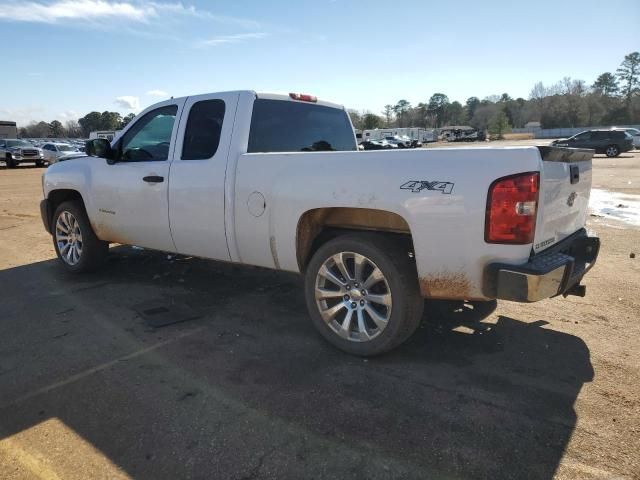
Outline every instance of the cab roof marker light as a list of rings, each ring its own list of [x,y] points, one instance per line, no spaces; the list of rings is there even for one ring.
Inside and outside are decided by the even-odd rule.
[[[290,98],[294,100],[316,103],[317,101],[317,97],[311,95],[305,94],[293,93],[289,93]]]

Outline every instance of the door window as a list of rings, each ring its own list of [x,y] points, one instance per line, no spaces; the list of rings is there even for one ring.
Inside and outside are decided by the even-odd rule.
[[[591,132],[584,132],[579,134],[574,137],[574,140],[578,142],[582,142],[590,140],[591,136]]]
[[[154,161],[167,160],[168,158],[170,143],[177,110],[177,105],[169,105],[152,111],[147,113],[128,130],[123,137],[120,143],[119,161]]]
[[[208,159],[214,156],[218,148],[221,134],[225,111],[225,104],[223,100],[215,99],[217,100],[206,100],[195,103],[191,108],[186,126],[181,160],[201,160]]]

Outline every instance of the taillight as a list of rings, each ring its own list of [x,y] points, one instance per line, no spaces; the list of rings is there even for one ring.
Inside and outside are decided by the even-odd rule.
[[[289,93],[290,98],[294,99],[295,100],[309,102],[316,103],[317,101],[317,97],[311,95],[305,94],[293,93]]]
[[[539,172],[529,172],[501,178],[492,183],[489,189],[486,210],[485,233],[485,241],[489,243],[514,244],[525,244],[532,243],[534,238],[539,191]]]

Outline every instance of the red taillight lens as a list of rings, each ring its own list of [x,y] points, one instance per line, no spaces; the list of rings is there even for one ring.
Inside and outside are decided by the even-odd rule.
[[[315,103],[317,102],[317,97],[311,95],[305,94],[293,93],[289,93],[290,98],[294,99],[294,100],[310,102]]]
[[[485,235],[485,241],[489,243],[516,244],[525,244],[532,243],[534,237],[539,191],[539,172],[530,172],[497,179],[489,188],[486,212]]]

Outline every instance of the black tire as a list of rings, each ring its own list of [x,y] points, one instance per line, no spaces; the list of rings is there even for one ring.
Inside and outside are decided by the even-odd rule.
[[[606,156],[611,158],[616,157],[620,154],[620,150],[618,146],[613,144],[612,145],[608,145],[605,150],[605,154]]]
[[[16,168],[17,164],[12,158],[11,155],[6,155],[5,159],[6,167],[9,168]]]
[[[45,162],[42,160],[37,160],[35,163],[36,167],[40,167],[40,168],[45,166]]]
[[[104,242],[97,238],[91,226],[83,205],[77,201],[68,201],[60,204],[55,211],[51,223],[52,235],[54,247],[57,255],[61,263],[69,272],[76,273],[82,273],[94,270],[102,265],[108,253],[108,242]],[[58,219],[65,212],[69,212],[77,221],[82,238],[82,251],[76,264],[71,264],[62,257],[56,235]]]
[[[305,274],[305,294],[307,306],[313,323],[322,336],[336,347],[348,353],[360,356],[372,356],[384,353],[398,346],[410,337],[420,324],[424,306],[424,301],[420,294],[415,264],[408,254],[408,248],[403,248],[395,241],[382,234],[364,234],[354,233],[340,236],[327,242],[316,251],[308,265]],[[323,319],[316,301],[316,284],[319,270],[328,259],[339,252],[352,252],[365,256],[379,268],[387,281],[392,299],[392,305],[389,318],[385,328],[375,337],[366,341],[354,341],[341,336]]]

